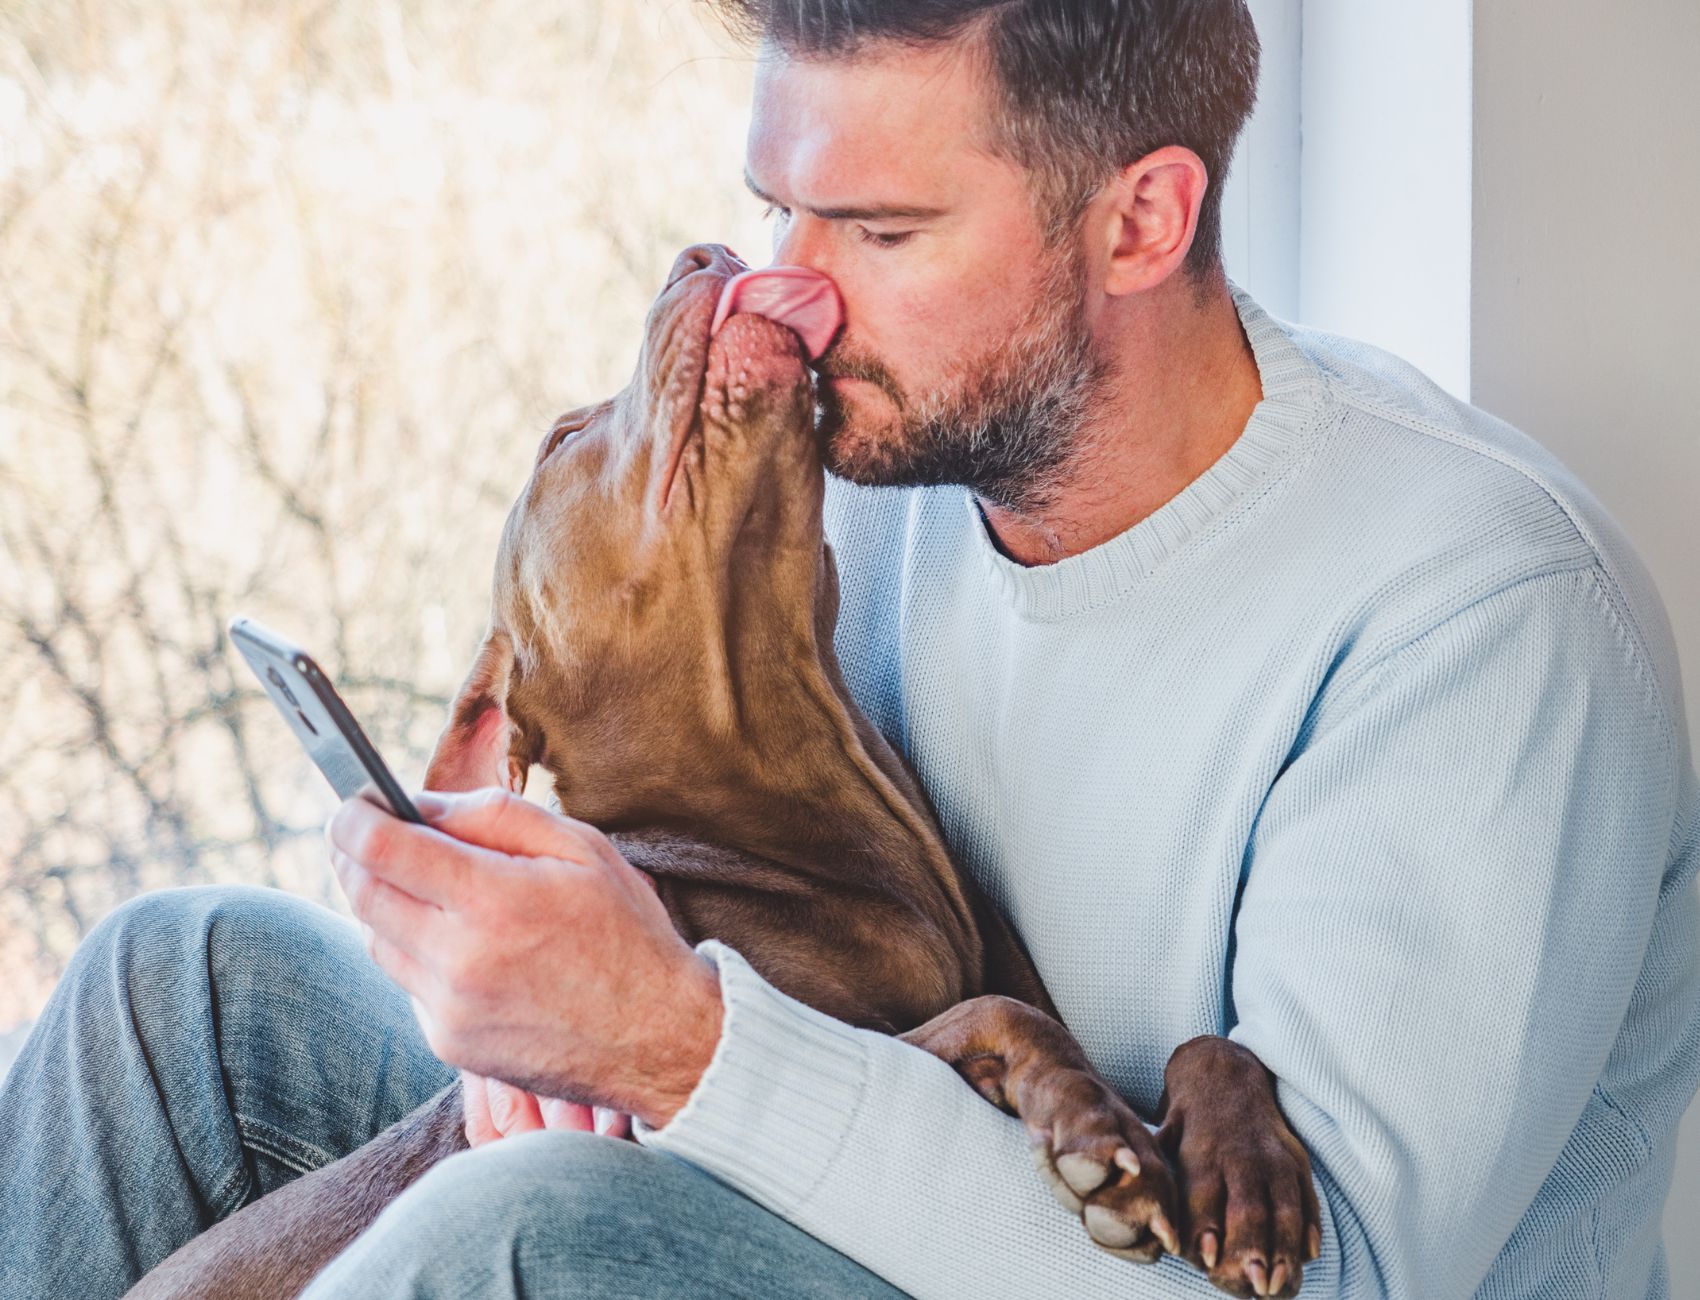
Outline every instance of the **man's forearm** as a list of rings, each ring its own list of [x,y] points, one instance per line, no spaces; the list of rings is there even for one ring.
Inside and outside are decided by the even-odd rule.
[[[636,1124],[639,1142],[686,1158],[920,1300],[945,1296],[1019,1294],[1220,1297],[1203,1275],[1173,1256],[1145,1266],[1110,1255],[1092,1243],[1078,1217],[1062,1208],[1034,1167],[1023,1123],[986,1102],[941,1059],[897,1039],[844,1025],[771,988],[735,951],[709,940],[698,949],[719,961],[726,1008],[721,1044],[695,1093],[664,1130]],[[1327,1208],[1323,1208],[1323,1258],[1306,1268],[1304,1295],[1326,1297],[1338,1291],[1338,1267]]]

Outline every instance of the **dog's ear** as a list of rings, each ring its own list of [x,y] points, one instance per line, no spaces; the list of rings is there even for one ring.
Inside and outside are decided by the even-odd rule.
[[[514,671],[514,652],[511,638],[505,630],[492,629],[487,635],[451,707],[449,720],[438,740],[426,772],[425,789],[461,792],[496,785],[522,794],[533,757],[524,729],[512,719],[507,704]]]

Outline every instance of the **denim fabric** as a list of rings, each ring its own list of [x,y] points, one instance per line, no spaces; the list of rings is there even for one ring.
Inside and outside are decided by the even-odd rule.
[[[115,1297],[196,1233],[279,1185],[351,1151],[429,1099],[455,1076],[425,1045],[405,995],[368,960],[355,927],[323,907],[276,890],[221,886],[164,890],[116,908],[81,944],[0,1092],[0,1298]],[[311,1300],[333,1297],[902,1296],[863,1268],[676,1157],[597,1135],[556,1132],[513,1137],[446,1160],[394,1203],[308,1290]]]

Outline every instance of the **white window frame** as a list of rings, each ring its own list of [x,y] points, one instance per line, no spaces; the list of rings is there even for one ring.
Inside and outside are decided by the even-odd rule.
[[[1359,338],[1401,356],[1466,402],[1471,391],[1472,0],[1426,0],[1419,6],[1384,0],[1248,0],[1263,48],[1257,108],[1241,139],[1224,188],[1223,227],[1226,272],[1275,317]]]

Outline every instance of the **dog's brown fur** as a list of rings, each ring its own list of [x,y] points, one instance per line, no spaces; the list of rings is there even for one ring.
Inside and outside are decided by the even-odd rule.
[[[833,655],[838,582],[821,527],[823,478],[806,369],[794,335],[769,321],[740,314],[709,342],[709,319],[724,282],[739,269],[722,248],[701,245],[682,254],[648,320],[645,348],[632,383],[615,400],[563,416],[542,446],[531,480],[507,522],[497,565],[490,631],[459,694],[426,776],[427,788],[521,787],[534,762],[550,771],[561,807],[602,829],[652,881],[680,933],[691,943],[712,935],[738,950],[778,988],[846,1022],[893,1033],[946,1059],[986,1098],[1021,1117],[1035,1137],[1036,1162],[1064,1204],[1085,1211],[1098,1244],[1135,1260],[1156,1257],[1171,1224],[1187,1228],[1187,1254],[1199,1263],[1204,1232],[1218,1233],[1213,1281],[1243,1295],[1273,1268],[1281,1295],[1297,1290],[1313,1203],[1280,1217],[1281,1231],[1233,1219],[1207,1189],[1255,1178],[1278,1210],[1309,1194],[1309,1164],[1281,1120],[1267,1075],[1251,1055],[1218,1038],[1187,1045],[1171,1064],[1164,1145],[1181,1161],[1182,1196],[1159,1146],[1073,1043],[1016,936],[951,860],[919,782],[855,706]],[[290,1297],[435,1161],[466,1147],[458,1084],[347,1157],[284,1186],[196,1238],[142,1282],[131,1296]],[[1137,1175],[1114,1160],[1121,1147],[1137,1156]]]

